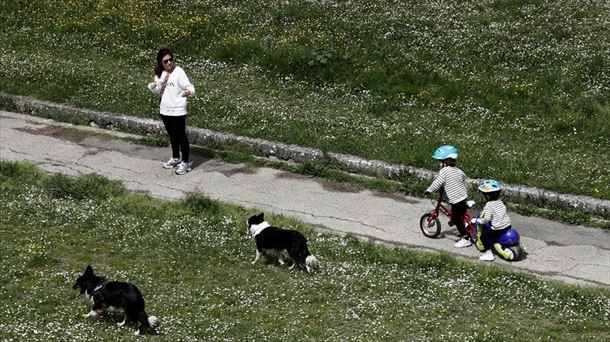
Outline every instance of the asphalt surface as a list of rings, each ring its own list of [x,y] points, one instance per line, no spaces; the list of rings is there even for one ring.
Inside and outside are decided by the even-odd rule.
[[[342,234],[346,233],[404,247],[452,253],[483,263],[476,258],[481,254],[473,247],[458,249],[453,247],[457,232],[442,220],[443,231],[439,239],[424,238],[419,228],[419,218],[432,208],[431,200],[356,189],[337,183],[269,168],[258,168],[194,156],[194,170],[180,177],[160,165],[170,157],[169,147],[157,148],[133,144],[121,139],[130,135],[96,128],[69,125],[26,115],[0,111],[0,159],[11,161],[29,161],[49,172],[76,176],[93,173],[123,182],[129,190],[147,193],[154,197],[173,200],[183,198],[188,192],[196,192],[221,201],[294,217],[314,225],[318,228]],[[510,263],[497,258],[491,264],[532,273],[545,278],[578,285],[610,287],[610,230],[567,225],[539,218],[524,216],[510,212],[513,227],[519,230],[527,255],[524,260]]]

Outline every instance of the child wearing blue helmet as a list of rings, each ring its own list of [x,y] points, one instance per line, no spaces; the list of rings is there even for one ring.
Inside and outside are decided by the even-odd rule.
[[[512,252],[508,249],[503,249],[499,243],[493,243],[497,238],[501,236],[511,228],[511,221],[507,213],[505,204],[499,199],[502,188],[500,183],[493,179],[484,180],[479,184],[478,189],[485,197],[486,203],[483,209],[474,223],[478,223],[477,236],[478,234],[477,244],[477,248],[485,253],[479,257],[480,260],[491,261],[495,259],[492,249],[492,247],[504,258],[508,260],[512,259]]]
[[[459,248],[467,247],[472,245],[467,233],[463,219],[464,214],[467,209],[467,192],[468,186],[467,181],[467,177],[463,171],[456,166],[458,155],[458,150],[455,146],[449,145],[445,145],[438,148],[434,153],[432,157],[438,161],[440,170],[438,175],[431,185],[426,189],[426,194],[442,190],[451,206],[451,220],[458,230],[460,234],[460,238],[453,246]]]

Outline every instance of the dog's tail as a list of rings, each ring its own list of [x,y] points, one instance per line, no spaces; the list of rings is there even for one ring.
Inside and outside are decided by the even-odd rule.
[[[156,316],[149,316],[147,320],[149,325],[152,329],[155,329],[158,325],[159,320],[158,319]]]
[[[312,273],[319,268],[319,262],[315,256],[311,255],[309,255],[308,257],[307,255],[305,262],[306,268],[309,273]]]
[[[154,333],[156,327],[158,326],[158,318],[154,316],[147,316],[147,314],[142,310],[137,313],[137,319],[136,319],[140,324],[138,330],[136,331],[136,335],[140,335],[145,333],[145,328],[151,329]]]

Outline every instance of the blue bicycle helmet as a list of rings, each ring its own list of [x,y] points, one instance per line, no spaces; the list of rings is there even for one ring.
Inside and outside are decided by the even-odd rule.
[[[501,184],[497,181],[492,179],[486,179],[488,180],[484,180],[479,183],[478,190],[484,193],[489,193],[493,192],[500,191],[502,188]]]
[[[458,150],[455,146],[449,145],[445,145],[438,148],[437,148],[432,157],[437,160],[444,160],[448,158],[457,159],[458,157]]]

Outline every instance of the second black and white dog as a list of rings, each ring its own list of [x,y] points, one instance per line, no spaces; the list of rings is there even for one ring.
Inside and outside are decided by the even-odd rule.
[[[296,265],[305,266],[309,273],[313,272],[318,268],[319,263],[316,257],[310,254],[307,245],[307,240],[301,233],[295,230],[277,228],[265,221],[263,212],[259,214],[251,217],[247,220],[248,232],[256,241],[256,255],[252,265],[259,259],[261,255],[278,254],[285,250],[293,261],[290,270]],[[281,257],[278,258],[281,265],[285,264]]]
[[[158,319],[154,316],[148,316],[144,310],[145,303],[142,295],[139,289],[134,285],[129,283],[114,281],[108,281],[104,278],[95,275],[92,266],[88,265],[83,275],[79,276],[73,286],[73,288],[78,290],[80,294],[85,294],[92,300],[93,304],[90,312],[84,317],[99,317],[112,308],[122,308],[126,314],[123,322],[116,324],[120,327],[124,325],[128,319],[139,324],[138,330],[134,333],[137,335],[144,333],[145,329],[154,331],[158,323]]]

